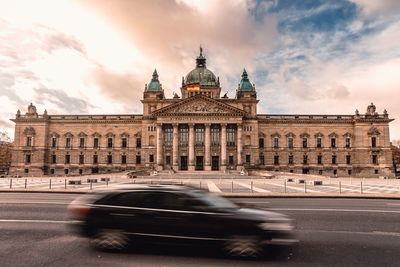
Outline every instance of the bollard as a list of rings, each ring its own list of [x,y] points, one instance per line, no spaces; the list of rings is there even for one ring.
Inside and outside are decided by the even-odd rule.
[[[251,181],[251,193],[253,193],[253,181]]]
[[[200,190],[202,188],[202,184],[200,180],[199,185]]]
[[[92,190],[92,181],[90,181],[90,190]]]
[[[67,188],[67,179],[65,179],[65,191]]]
[[[339,194],[341,194],[341,181],[339,181]]]
[[[12,179],[10,179],[10,190],[12,187]]]
[[[307,185],[306,187],[307,182],[305,180],[304,187],[304,192],[307,193]]]
[[[106,187],[108,187],[108,179],[106,179]]]
[[[26,190],[27,187],[27,179],[25,177],[25,185],[24,186]]]
[[[363,183],[361,180],[360,185],[360,193],[363,194]]]
[[[287,193],[286,184],[287,186],[287,182],[285,179],[284,184],[284,193]]]
[[[50,178],[49,183],[49,189],[51,189],[52,180]]]
[[[233,180],[231,183],[231,191],[233,194]]]

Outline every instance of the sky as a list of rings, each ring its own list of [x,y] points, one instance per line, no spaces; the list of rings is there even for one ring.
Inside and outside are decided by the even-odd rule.
[[[207,59],[207,67],[220,77],[222,92],[233,98],[243,70],[247,70],[251,82],[255,83],[259,101],[258,114],[354,114],[357,108],[362,115],[370,103],[374,103],[380,114],[385,108],[395,121],[390,124],[390,140],[400,140],[400,0],[265,0],[136,0],[34,0],[0,0],[0,132],[7,131],[13,139],[15,125],[9,119],[14,118],[18,108],[24,115],[31,101],[41,114],[46,110],[50,114],[141,114],[144,85],[151,80],[152,72],[157,69],[166,97],[171,98],[174,92],[180,93],[181,78],[194,68],[200,44]]]

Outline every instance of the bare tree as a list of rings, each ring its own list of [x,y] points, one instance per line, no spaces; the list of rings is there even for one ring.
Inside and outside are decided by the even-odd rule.
[[[0,131],[0,142],[2,142],[11,143],[11,139],[8,134],[7,131]]]

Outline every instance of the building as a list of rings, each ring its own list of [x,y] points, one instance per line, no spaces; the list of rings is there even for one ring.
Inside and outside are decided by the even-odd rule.
[[[143,97],[143,114],[105,115],[50,115],[45,111],[41,116],[31,103],[25,116],[18,111],[15,118],[15,140],[10,173],[17,175],[67,175],[99,173],[139,169],[189,171],[215,171],[255,169],[340,176],[358,176],[369,177],[385,175],[392,175],[392,157],[389,134],[389,125],[390,119],[386,110],[381,114],[377,114],[375,106],[371,103],[363,115],[357,110],[353,115],[285,115],[257,114],[258,99],[255,85],[250,82],[247,72],[244,70],[234,98],[220,97],[221,89],[219,79],[206,66],[206,60],[200,48],[200,54],[196,60],[196,67],[182,78],[181,96],[175,95],[171,98],[166,98],[156,70],[149,84],[145,85]]]

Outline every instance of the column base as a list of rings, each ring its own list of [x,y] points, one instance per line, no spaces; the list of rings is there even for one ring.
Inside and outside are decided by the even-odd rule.
[[[192,166],[189,165],[188,167],[188,171],[195,171],[195,166],[194,165]]]
[[[205,171],[211,171],[211,166],[207,166],[207,164],[204,168]]]
[[[158,171],[162,171],[164,169],[163,166],[164,165],[157,165],[156,170]]]
[[[225,165],[221,165],[220,168],[221,171],[226,171],[227,170],[227,166]]]
[[[174,171],[179,171],[179,165],[173,165],[172,168]]]
[[[237,171],[241,171],[245,169],[244,168],[243,165],[237,165],[236,169]]]

